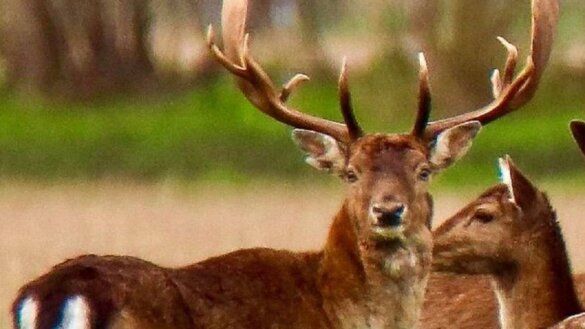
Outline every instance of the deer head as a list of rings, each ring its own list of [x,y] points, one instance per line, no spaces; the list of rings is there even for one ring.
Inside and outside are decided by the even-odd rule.
[[[556,217],[545,194],[538,190],[516,167],[510,158],[499,159],[499,166],[502,182],[489,189],[436,229],[434,233],[433,267],[439,271],[472,274],[500,274],[506,269],[515,268],[524,262],[530,261],[538,246],[551,247],[537,240],[547,236],[545,232],[557,235]]]
[[[337,175],[351,185],[344,206],[354,220],[353,226],[362,241],[402,241],[413,231],[428,232],[432,207],[428,190],[428,183],[433,174],[447,167],[464,155],[482,125],[491,122],[520,107],[530,99],[536,88],[549,56],[558,12],[556,0],[533,0],[532,48],[526,64],[520,73],[514,77],[517,60],[516,48],[503,39],[499,38],[508,51],[508,55],[503,76],[496,70],[492,77],[493,101],[480,109],[450,118],[429,123],[431,101],[427,66],[424,56],[420,53],[419,93],[418,110],[413,128],[409,133],[377,134],[365,134],[353,114],[347,76],[347,67],[344,60],[339,80],[340,109],[345,123],[340,123],[317,117],[298,111],[286,103],[292,91],[309,78],[298,73],[279,90],[275,88],[274,83],[250,54],[245,26],[247,11],[247,0],[226,0],[223,5],[222,20],[224,52],[216,45],[213,28],[209,27],[207,37],[209,49],[216,60],[235,76],[239,87],[248,100],[261,111],[276,120],[296,128],[293,132],[293,139],[307,155],[306,161],[315,168]]]

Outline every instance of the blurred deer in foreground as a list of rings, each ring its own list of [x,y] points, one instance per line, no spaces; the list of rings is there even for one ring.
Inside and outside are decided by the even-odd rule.
[[[24,286],[13,304],[15,327],[45,329],[57,326],[63,328],[409,328],[416,326],[431,262],[432,243],[430,229],[433,202],[427,188],[432,174],[451,165],[466,152],[480,127],[520,107],[531,98],[546,64],[552,43],[551,21],[557,12],[547,10],[551,0],[534,0],[532,51],[523,70],[514,78],[513,74],[517,58],[515,48],[506,42],[508,57],[503,77],[495,74],[492,82],[500,91],[492,102],[483,108],[451,118],[429,123],[430,99],[427,68],[424,57],[420,55],[419,108],[412,131],[404,134],[364,134],[353,116],[345,64],[339,80],[340,99],[343,124],[302,113],[286,105],[289,94],[308,77],[297,74],[279,91],[259,65],[250,56],[244,31],[247,1],[224,1],[222,20],[225,54],[215,45],[213,29],[208,32],[208,43],[214,57],[237,78],[240,89],[257,108],[278,121],[294,127],[293,139],[307,155],[307,162],[318,169],[340,176],[349,186],[346,197],[334,218],[324,248],[316,252],[297,253],[261,248],[242,250],[176,269],[163,268],[136,258],[120,256],[81,256],[58,265],[46,274]]]
[[[449,219],[434,231],[433,270],[464,274],[486,274],[491,276],[499,307],[499,318],[501,329],[515,329],[547,328],[570,316],[582,312],[575,290],[569,262],[565,246],[555,213],[546,195],[535,187],[514,165],[510,159],[500,159],[500,170],[503,182],[489,189],[478,198]],[[462,307],[461,312],[473,312],[477,309],[485,308],[484,304],[473,304]]]

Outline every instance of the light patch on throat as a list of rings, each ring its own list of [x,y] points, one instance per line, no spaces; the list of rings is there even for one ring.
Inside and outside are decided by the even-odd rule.
[[[508,316],[509,318],[508,310],[506,307],[506,303],[505,298],[503,295],[502,291],[499,290],[495,282],[495,281],[492,280],[492,286],[495,296],[497,300],[498,308],[498,317],[500,324],[500,328],[505,329],[509,328],[508,327]]]
[[[516,203],[515,197],[514,196],[514,192],[510,171],[509,162],[502,158],[498,158],[499,177],[501,182],[506,185],[510,193],[510,201]]]
[[[61,329],[90,329],[89,316],[89,307],[85,299],[81,296],[75,296],[68,299],[65,304],[63,311],[63,318],[61,324],[56,328]]]
[[[19,329],[36,329],[36,322],[38,311],[38,304],[36,300],[32,297],[28,297],[22,301],[18,309],[17,320],[17,324]]]

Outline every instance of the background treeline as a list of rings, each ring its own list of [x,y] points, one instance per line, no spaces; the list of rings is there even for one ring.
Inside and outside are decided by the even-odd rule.
[[[306,175],[300,156],[289,142],[288,129],[253,110],[234,87],[230,78],[209,58],[203,37],[209,22],[219,27],[220,0],[0,0],[0,176],[30,179],[125,177],[144,179],[240,179]],[[503,65],[505,52],[494,37],[500,35],[517,45],[523,58],[529,49],[529,0],[371,0],[365,1],[253,0],[250,15],[253,53],[278,82],[300,71],[313,77],[290,101],[302,110],[337,119],[336,76],[342,56],[348,56],[356,113],[368,131],[394,131],[407,129],[414,115],[417,72],[416,52],[424,51],[430,64],[435,119],[479,107],[490,101],[489,74],[492,68]],[[570,178],[584,166],[570,139],[566,125],[571,117],[585,118],[585,1],[565,0],[561,4],[561,20],[552,59],[536,97],[527,107],[484,130],[467,160],[444,178],[447,182],[470,181],[467,176],[493,180],[495,158],[507,151],[533,175]]]

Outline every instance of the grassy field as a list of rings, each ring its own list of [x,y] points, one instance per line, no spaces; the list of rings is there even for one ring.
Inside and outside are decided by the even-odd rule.
[[[219,184],[207,185],[178,185],[174,183],[135,183],[128,181],[105,181],[77,184],[36,184],[5,181],[0,187],[0,265],[3,270],[2,277],[3,288],[0,292],[0,328],[10,328],[9,305],[20,285],[48,270],[50,266],[65,259],[84,253],[133,255],[167,266],[180,266],[240,248],[260,246],[301,250],[320,248],[324,242],[331,217],[340,203],[343,193],[343,187],[300,183],[294,184],[277,181],[232,186]],[[585,271],[585,258],[582,234],[585,230],[585,223],[580,218],[585,209],[585,188],[574,188],[569,192],[546,182],[539,185],[549,189],[551,198],[557,209],[576,272]],[[436,224],[454,212],[487,186],[478,186],[456,190],[444,188],[435,191]]]
[[[90,104],[71,104],[20,97],[10,93],[0,93],[0,177],[42,181],[87,180],[121,177],[155,182],[169,180],[247,182],[278,177],[299,178],[307,176],[301,158],[289,138],[290,129],[253,109],[237,91],[229,79],[219,80],[203,88],[165,95],[106,99]],[[479,136],[466,160],[442,178],[446,185],[457,186],[467,182],[490,182],[496,158],[508,153],[533,176],[569,179],[581,170],[583,165],[566,126],[571,118],[585,118],[581,89],[569,86],[562,88],[556,82],[546,80],[532,102],[518,112],[487,126]],[[403,87],[407,101],[399,101],[400,109],[380,100],[382,93],[361,89],[369,87],[356,80],[356,113],[366,130],[387,132],[408,131],[414,116],[415,100],[414,90]],[[317,81],[293,98],[292,103],[305,111],[330,118],[340,118],[334,81],[322,83]],[[436,118],[447,117],[446,106],[440,106],[432,115]],[[320,179],[320,174],[309,179]]]

